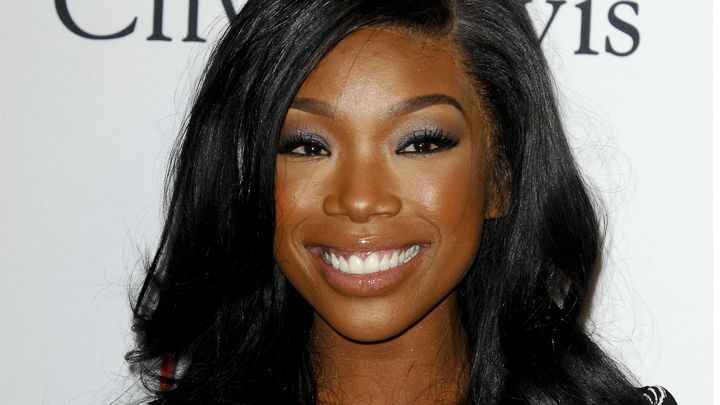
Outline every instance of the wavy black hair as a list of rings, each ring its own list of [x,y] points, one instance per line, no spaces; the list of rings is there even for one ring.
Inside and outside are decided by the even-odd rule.
[[[486,223],[475,263],[457,289],[461,318],[468,338],[469,380],[463,404],[640,404],[642,400],[621,370],[590,338],[581,316],[602,242],[598,218],[565,137],[548,68],[523,0],[249,0],[231,23],[211,55],[173,159],[168,186],[167,216],[161,239],[135,303],[133,328],[137,335],[137,347],[125,356],[142,378],[154,404],[314,404],[316,400],[315,374],[308,349],[313,310],[280,273],[273,259],[274,207],[274,168],[278,135],[290,104],[300,85],[325,54],[347,35],[365,27],[384,26],[454,41],[459,47],[469,76],[473,78],[489,108],[495,130],[495,141],[504,163],[494,174],[506,178],[510,196],[507,216]],[[175,377],[159,374],[160,359],[169,356],[179,365]]]

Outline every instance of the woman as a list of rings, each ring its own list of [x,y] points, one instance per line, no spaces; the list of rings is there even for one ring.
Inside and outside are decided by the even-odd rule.
[[[176,156],[168,215],[162,238],[135,307],[135,324],[139,345],[129,356],[154,394],[156,404],[397,403],[674,404],[661,388],[638,390],[588,336],[580,318],[602,241],[595,212],[564,137],[543,55],[522,1],[308,1],[250,0],[233,21],[211,57]],[[177,373],[166,373],[176,363]]]

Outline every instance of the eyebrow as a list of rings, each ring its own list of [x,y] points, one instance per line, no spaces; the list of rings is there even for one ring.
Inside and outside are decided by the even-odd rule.
[[[321,115],[329,117],[333,117],[334,115],[333,110],[330,104],[316,99],[310,98],[295,98],[292,102],[290,108],[299,110],[318,115]]]
[[[434,105],[449,105],[457,109],[467,121],[468,118],[467,113],[456,99],[448,95],[440,93],[432,93],[434,94],[423,95],[400,101],[391,105],[388,109],[385,118],[408,114]],[[323,101],[311,98],[297,98],[293,100],[290,108],[328,117],[334,117],[333,107],[328,103]]]

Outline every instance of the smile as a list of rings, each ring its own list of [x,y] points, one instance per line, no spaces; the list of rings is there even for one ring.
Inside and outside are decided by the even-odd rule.
[[[400,266],[407,263],[415,257],[416,257],[420,250],[420,245],[416,244],[404,249],[394,249],[378,251],[364,252],[360,253],[356,252],[344,252],[329,248],[321,248],[321,257],[323,261],[341,272],[348,274],[369,274],[381,272]]]

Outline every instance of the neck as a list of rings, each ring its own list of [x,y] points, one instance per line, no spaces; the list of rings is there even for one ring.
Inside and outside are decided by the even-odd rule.
[[[386,340],[370,343],[353,341],[341,335],[316,314],[313,325],[311,345],[317,377],[318,403],[421,404],[425,403],[455,404],[462,398],[466,381],[467,346],[465,333],[458,316],[456,297],[454,292],[419,321],[401,334]]]

